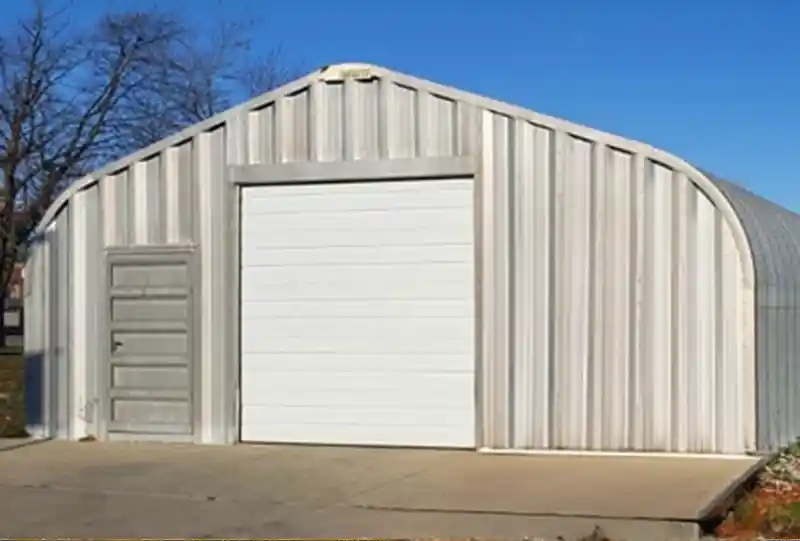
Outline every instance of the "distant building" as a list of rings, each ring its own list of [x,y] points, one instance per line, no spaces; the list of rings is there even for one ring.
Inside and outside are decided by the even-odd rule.
[[[23,285],[24,263],[16,263],[13,268],[11,277],[9,283],[8,296],[8,300],[19,301],[23,298]]]

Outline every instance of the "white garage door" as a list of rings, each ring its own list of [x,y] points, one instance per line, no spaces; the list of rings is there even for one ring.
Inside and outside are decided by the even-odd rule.
[[[474,298],[472,181],[468,179],[249,187],[242,190],[241,318],[242,384],[242,441],[474,447]]]

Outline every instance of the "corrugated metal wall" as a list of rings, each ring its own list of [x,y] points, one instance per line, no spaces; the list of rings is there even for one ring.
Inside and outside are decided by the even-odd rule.
[[[27,420],[32,436],[66,438],[71,436],[72,423],[70,402],[72,395],[71,383],[73,364],[71,355],[73,347],[70,330],[70,303],[71,299],[70,280],[72,276],[70,245],[70,212],[68,207],[61,211],[36,239],[26,266],[25,289],[25,332],[24,341],[27,360],[26,369],[26,394]]]
[[[797,360],[800,355],[800,216],[751,193],[739,186],[709,175],[728,197],[739,215],[749,235],[753,253],[757,281],[756,314],[757,355],[758,449],[763,452],[773,452],[800,437],[800,367]]]
[[[496,369],[504,375],[488,388],[486,444],[517,448],[722,452],[738,453],[754,446],[745,418],[747,374],[742,323],[745,319],[742,262],[730,228],[720,213],[684,173],[622,148],[616,148],[571,134],[493,115],[490,128],[502,166],[494,168],[494,179],[508,178],[511,216],[510,354],[505,361],[495,352]]]
[[[752,292],[744,286],[743,265],[748,265],[721,213],[684,172],[651,160],[641,145],[381,70],[381,76],[362,80],[314,75],[287,86],[279,99],[268,97],[228,113],[224,121],[206,123],[181,140],[175,138],[103,174],[66,208],[79,219],[73,223],[73,268],[72,344],[94,360],[100,353],[90,348],[90,329],[97,329],[95,285],[104,247],[161,244],[201,246],[202,306],[203,441],[231,441],[235,436],[231,371],[224,366],[233,340],[228,314],[234,305],[222,286],[236,270],[228,264],[224,222],[235,218],[224,178],[226,164],[377,159],[478,155],[481,166],[483,236],[482,243],[482,445],[499,448],[586,449],[740,452],[753,447],[749,341],[747,321]],[[72,415],[97,398],[89,363],[73,386]],[[40,279],[31,292],[34,307],[54,306]],[[29,266],[45,274],[54,272],[53,262],[36,263],[40,249]],[[84,225],[88,216],[97,216],[99,228]]]

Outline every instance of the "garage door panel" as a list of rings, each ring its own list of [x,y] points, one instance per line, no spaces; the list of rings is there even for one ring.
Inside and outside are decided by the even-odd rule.
[[[337,338],[323,342],[307,335],[294,337],[282,337],[270,340],[268,344],[257,349],[249,345],[242,348],[245,355],[252,352],[265,353],[276,353],[280,354],[294,352],[312,353],[369,354],[383,354],[381,353],[416,355],[425,353],[448,354],[454,353],[466,355],[472,352],[472,348],[454,337],[441,337],[432,344],[426,344],[418,340],[394,341],[387,343],[379,339],[365,338],[356,342],[342,338]]]
[[[474,367],[473,363],[464,360],[464,355],[455,353],[447,354],[422,354],[410,355],[403,353],[389,353],[349,354],[336,353],[326,354],[304,353],[271,353],[260,352],[247,354],[252,367],[248,372],[248,378],[266,377],[273,373],[314,373],[335,371],[340,374],[355,373],[369,373],[375,371],[377,365],[383,374],[393,377],[398,374],[411,374],[418,377],[421,372],[433,374],[466,373],[472,374]]]
[[[243,244],[248,245],[248,241],[257,242],[260,249],[292,248],[365,247],[422,245],[426,246],[444,244],[458,244],[461,239],[457,232],[442,228],[427,228],[410,227],[405,230],[392,229],[387,231],[368,228],[374,227],[365,223],[355,236],[352,229],[329,229],[322,226],[318,231],[293,231],[291,235],[287,235],[277,227],[274,235],[267,235],[267,230],[258,230],[242,236]]]
[[[271,266],[259,266],[246,269],[253,275],[250,279],[254,283],[276,285],[293,282],[303,285],[308,282],[334,282],[338,285],[352,287],[366,282],[382,284],[392,287],[399,285],[418,283],[422,281],[445,282],[457,281],[462,286],[465,281],[470,283],[470,276],[461,274],[456,266],[463,266],[465,261],[443,262],[434,262],[422,260],[382,264],[359,264]],[[409,266],[414,266],[413,274],[409,273]]]
[[[392,427],[407,426],[411,427],[420,425],[420,419],[435,417],[433,424],[428,421],[427,425],[446,430],[451,427],[464,426],[463,411],[459,408],[441,408],[431,412],[432,408],[421,406],[410,406],[406,404],[398,407],[386,406],[374,406],[366,409],[361,405],[336,407],[324,406],[248,406],[250,414],[259,416],[262,420],[271,425],[288,424],[323,424],[343,426],[361,424],[376,427]]]
[[[243,322],[242,331],[260,335],[259,346],[254,347],[253,351],[288,351],[297,352],[318,351],[349,352],[351,343],[363,344],[368,351],[381,352],[380,345],[384,347],[383,351],[423,352],[434,340],[437,344],[436,351],[466,353],[470,352],[474,334],[472,325],[465,325],[461,328],[448,326],[445,322],[436,326],[437,319],[429,319],[430,325],[424,326],[414,319],[411,325],[400,319],[388,320],[368,320],[364,319],[347,325],[341,320],[330,326],[315,325],[313,337],[309,332],[293,328],[288,319],[278,323],[275,319],[273,325],[263,325],[256,321]]]
[[[337,198],[364,195],[374,197],[387,196],[391,194],[419,194],[421,183],[425,183],[424,189],[427,196],[434,197],[436,193],[449,192],[471,192],[471,185],[466,182],[438,182],[434,181],[404,182],[389,182],[381,183],[365,181],[363,182],[344,182],[326,183],[322,185],[313,185],[302,183],[281,185],[278,190],[255,190],[248,195],[248,203],[263,201],[275,201],[283,198],[304,197],[320,199],[327,209],[331,201]],[[403,199],[394,199],[395,202],[401,201],[408,204],[416,201],[404,197]]]
[[[328,443],[461,446],[474,446],[475,357],[472,180],[435,181],[263,187],[243,189],[241,274],[242,434],[243,440]]]
[[[432,297],[438,300],[454,299],[455,300],[464,298],[462,292],[466,284],[470,284],[470,280],[464,277],[459,277],[452,280],[426,281],[414,282],[412,278],[385,279],[381,280],[375,279],[356,287],[346,280],[322,282],[288,283],[277,284],[263,279],[255,273],[254,277],[247,285],[247,289],[243,289],[253,301],[286,301],[297,300],[314,301],[346,300],[355,298],[366,301],[388,301]]]
[[[463,226],[456,224],[408,224],[405,229],[381,226],[381,230],[369,230],[374,225],[367,221],[360,226],[348,227],[337,227],[338,224],[323,222],[315,229],[311,227],[300,230],[288,229],[280,226],[252,228],[241,236],[244,240],[257,239],[261,250],[292,248],[367,247],[422,245],[421,246],[458,244],[461,239],[459,231]],[[259,239],[272,229],[283,234]],[[358,235],[352,235],[352,231],[359,231]]]
[[[320,191],[316,186],[282,186],[280,194],[274,189],[271,194],[263,190],[261,194],[251,192],[246,201],[242,201],[243,214],[258,216],[262,215],[299,213],[310,214],[316,213],[325,214],[358,211],[373,212],[385,210],[410,210],[432,208],[461,208],[465,198],[471,197],[472,190],[471,186],[430,186],[425,189],[425,197],[416,197],[420,192],[417,184],[408,183],[404,186],[400,183],[387,184],[381,185],[366,183],[362,184],[350,184],[328,185]]]
[[[441,339],[463,343],[470,343],[473,338],[473,323],[468,317],[460,316],[456,318],[317,318],[312,321],[301,318],[262,319],[250,318],[242,323],[244,330],[249,333],[258,334],[259,338],[255,342],[267,348],[283,338],[310,338],[309,327],[313,327],[313,337],[315,341],[331,343],[336,340],[351,341],[362,341],[368,338],[388,343],[397,342],[418,341],[426,343]]]
[[[468,226],[470,221],[470,216],[463,213],[443,213],[441,206],[432,208],[410,209],[400,216],[395,208],[355,212],[351,210],[331,212],[280,213],[259,215],[248,222],[247,228],[242,230],[243,235],[256,234],[280,228],[281,231],[290,231],[294,233],[315,233],[320,224],[324,224],[330,230],[352,230],[379,222],[386,231],[398,230],[403,231],[426,228],[431,226],[451,230]]]
[[[281,301],[251,301],[242,305],[241,319],[290,318],[312,319],[317,318],[325,319],[336,318],[436,318],[463,317],[472,319],[473,304],[469,301],[461,299],[410,300],[398,299],[392,301],[386,300],[380,304],[355,300],[334,300],[323,303],[293,300]]]
[[[255,248],[243,253],[241,263],[246,267],[288,266],[297,267],[321,265],[338,265],[355,266],[363,264],[379,265],[397,263],[403,264],[412,261],[425,261],[433,263],[469,263],[474,257],[473,246],[460,242],[459,244],[439,244],[423,245],[417,244],[393,246],[355,246],[319,247],[314,249],[298,248],[273,249]]]
[[[361,421],[357,424],[330,424],[309,421],[304,414],[306,421],[300,420],[283,423],[277,423],[273,417],[261,416],[266,410],[260,407],[258,410],[249,412],[252,425],[242,428],[242,440],[247,441],[259,441],[262,433],[251,428],[257,425],[270,424],[270,441],[316,444],[320,442],[338,444],[357,443],[363,445],[396,446],[439,446],[470,447],[474,446],[474,438],[471,434],[473,424],[465,422],[456,426],[387,425],[382,422],[370,425]]]
[[[260,383],[253,378],[242,381],[242,391],[253,397],[248,402],[249,406],[268,406],[338,408],[352,409],[362,407],[365,402],[371,403],[371,408],[388,408],[399,409],[408,408],[460,410],[473,400],[473,391],[470,386],[471,372],[430,374],[424,380],[415,374],[362,373],[321,371],[302,374],[298,372],[271,372],[262,376],[270,379],[272,384],[268,393],[261,392]],[[345,415],[344,409],[339,412]]]

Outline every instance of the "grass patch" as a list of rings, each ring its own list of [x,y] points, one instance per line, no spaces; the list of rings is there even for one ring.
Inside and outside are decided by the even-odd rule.
[[[717,537],[731,539],[800,539],[800,441],[788,446],[771,461],[760,475],[755,485],[736,505],[726,519],[716,530]]]
[[[25,383],[25,360],[23,350],[17,347],[0,347],[0,419],[4,420],[0,425],[0,437],[24,437],[28,436],[26,429],[24,381]]]

